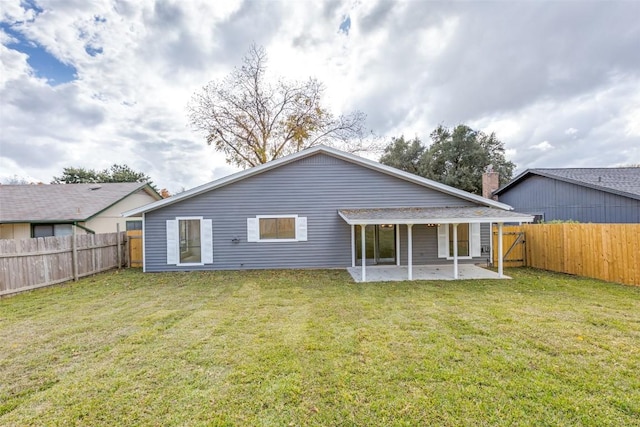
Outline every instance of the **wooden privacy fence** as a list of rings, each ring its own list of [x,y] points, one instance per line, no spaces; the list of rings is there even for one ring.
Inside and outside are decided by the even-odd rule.
[[[121,267],[126,260],[125,253],[125,232],[119,233],[92,234],[69,236],[51,237],[16,240],[0,240],[0,296],[19,292],[73,280],[107,270]]]
[[[128,247],[129,247],[128,251],[129,267],[142,267],[143,265],[142,235],[142,230],[128,230],[126,233],[127,237]]]
[[[520,226],[503,226],[503,262],[505,267],[520,267],[526,265],[525,260],[526,254],[525,249],[525,236],[524,232]],[[493,265],[497,265],[498,261],[498,256],[497,252],[498,248],[498,230],[497,226],[493,226]]]
[[[583,276],[632,285],[640,285],[640,224],[586,224],[562,223],[560,224],[528,224],[520,226],[503,228],[503,254],[506,254],[513,241],[513,233],[523,232],[525,244],[517,244],[523,256],[522,265],[548,270]],[[494,264],[497,263],[497,243],[494,239]],[[497,239],[497,228],[494,226],[494,238]],[[508,264],[504,264],[515,266],[519,264]]]

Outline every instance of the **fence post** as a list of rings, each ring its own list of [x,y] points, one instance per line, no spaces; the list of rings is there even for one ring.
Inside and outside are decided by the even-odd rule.
[[[117,253],[118,269],[120,269],[122,265],[122,261],[121,242],[120,229],[120,225],[118,222],[116,225],[117,235],[117,239],[116,237],[117,243]]]
[[[73,280],[76,281],[78,280],[78,273],[77,254],[76,231],[76,226],[74,223],[72,226],[72,264],[73,276]]]
[[[130,246],[130,237],[127,232],[125,232],[124,245],[125,263],[125,267],[127,268],[131,268],[131,256],[130,251],[131,253]]]

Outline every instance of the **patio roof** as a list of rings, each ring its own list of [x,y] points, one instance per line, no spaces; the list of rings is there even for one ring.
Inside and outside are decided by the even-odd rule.
[[[533,216],[489,207],[476,206],[472,207],[418,207],[396,208],[350,209],[338,210],[339,215],[350,225],[388,224],[427,224],[485,223],[526,222],[533,222]]]

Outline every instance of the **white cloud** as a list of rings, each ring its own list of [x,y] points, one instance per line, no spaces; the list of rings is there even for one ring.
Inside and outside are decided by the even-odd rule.
[[[546,151],[550,150],[554,148],[553,144],[552,146],[548,141],[544,141],[540,143],[535,145],[530,146],[530,148],[541,151]]]
[[[288,0],[263,2],[253,1],[81,1],[41,0],[41,14],[20,7],[20,0],[4,0],[1,19],[28,36],[60,60],[77,68],[78,80],[52,88],[34,75],[24,54],[13,49],[6,33],[0,31],[0,166],[4,176],[31,176],[47,183],[67,165],[103,169],[114,163],[125,163],[152,176],[156,184],[174,191],[198,185],[234,170],[187,125],[186,106],[194,91],[214,79],[222,78],[238,65],[252,41],[267,48],[270,72],[293,80],[314,76],[326,84],[325,104],[338,114],[358,108],[368,115],[368,126],[381,136],[418,136],[426,143],[434,126],[466,123],[485,132],[495,132],[518,167],[601,166],[640,162],[640,111],[640,57],[635,54],[640,31],[634,20],[640,13],[640,3],[493,3],[361,1],[303,2]],[[344,15],[351,17],[349,36],[337,31]],[[611,30],[610,21],[628,29],[624,32]],[[87,47],[100,51],[94,56],[87,54]]]

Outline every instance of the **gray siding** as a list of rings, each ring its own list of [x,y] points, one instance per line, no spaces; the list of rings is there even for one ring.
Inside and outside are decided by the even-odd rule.
[[[166,264],[166,220],[182,216],[200,216],[213,219],[213,264],[203,266],[198,269],[248,269],[316,267],[346,267],[351,265],[351,229],[337,213],[338,209],[387,207],[474,206],[471,202],[414,184],[386,174],[324,154],[317,154],[262,173],[148,213],[145,217],[145,258],[147,271],[187,270],[194,267],[181,267]],[[273,215],[294,214],[308,218],[308,242],[247,243],[247,218],[259,215]],[[416,263],[447,262],[437,258],[437,237],[433,228],[414,226],[414,250]],[[402,226],[401,251],[406,263],[406,227]],[[483,228],[483,243],[488,240],[488,228]],[[231,241],[236,237],[240,239],[239,244]]]
[[[544,214],[545,221],[560,220],[574,220],[584,223],[640,223],[640,201],[633,199],[541,176],[532,175],[500,195],[499,201],[511,205],[517,212],[536,214]]]

